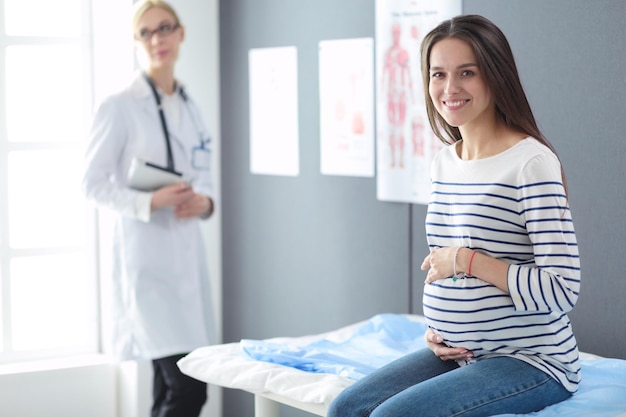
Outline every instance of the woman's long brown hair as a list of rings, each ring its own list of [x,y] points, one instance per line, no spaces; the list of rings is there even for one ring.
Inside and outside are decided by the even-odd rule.
[[[555,149],[543,135],[538,127],[521,83],[511,48],[505,36],[497,26],[483,16],[475,15],[461,15],[441,23],[425,36],[421,44],[421,67],[428,118],[434,133],[443,143],[450,144],[462,139],[459,128],[448,124],[436,110],[428,92],[430,79],[430,54],[433,46],[442,39],[453,38],[465,41],[472,49],[483,77],[491,92],[495,105],[497,115],[509,128],[534,138],[549,148],[558,156]],[[561,166],[563,184],[567,196],[567,185],[563,169]]]

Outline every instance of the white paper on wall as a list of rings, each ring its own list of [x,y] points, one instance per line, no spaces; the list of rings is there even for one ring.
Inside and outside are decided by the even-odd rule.
[[[295,176],[299,175],[299,131],[298,108],[297,67],[297,49],[293,47],[277,47],[273,48],[250,49],[249,54],[250,148],[250,169],[253,174]]]
[[[320,169],[322,174],[369,177],[374,177],[375,162],[374,139],[373,38],[359,38],[355,39],[328,40],[319,42],[320,143]]]

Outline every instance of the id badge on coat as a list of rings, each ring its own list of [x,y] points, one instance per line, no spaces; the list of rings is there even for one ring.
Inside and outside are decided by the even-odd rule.
[[[203,146],[195,146],[192,151],[192,165],[194,169],[200,170],[204,170],[209,171],[211,166],[211,150]]]

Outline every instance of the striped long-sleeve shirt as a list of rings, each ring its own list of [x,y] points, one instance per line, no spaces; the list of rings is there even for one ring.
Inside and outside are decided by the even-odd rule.
[[[577,242],[561,176],[560,164],[555,154],[533,138],[527,138],[505,151],[490,158],[466,161],[459,158],[454,145],[440,151],[434,159],[431,170],[432,192],[426,219],[426,233],[430,248],[439,247],[464,246],[508,263],[508,293],[476,277],[439,280],[425,287],[423,300],[424,314],[430,327],[442,335],[447,345],[472,350],[476,360],[499,356],[513,357],[526,362],[548,373],[572,392],[576,391],[580,378],[579,356],[576,342],[567,313],[576,304],[580,286],[580,266]]]

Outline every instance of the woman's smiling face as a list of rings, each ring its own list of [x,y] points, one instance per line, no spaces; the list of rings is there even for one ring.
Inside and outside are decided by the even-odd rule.
[[[482,76],[472,49],[467,42],[454,38],[446,38],[433,45],[430,54],[429,87],[429,94],[437,111],[450,126],[460,127],[479,122],[486,117],[491,121],[495,114],[495,109],[489,88]]]

